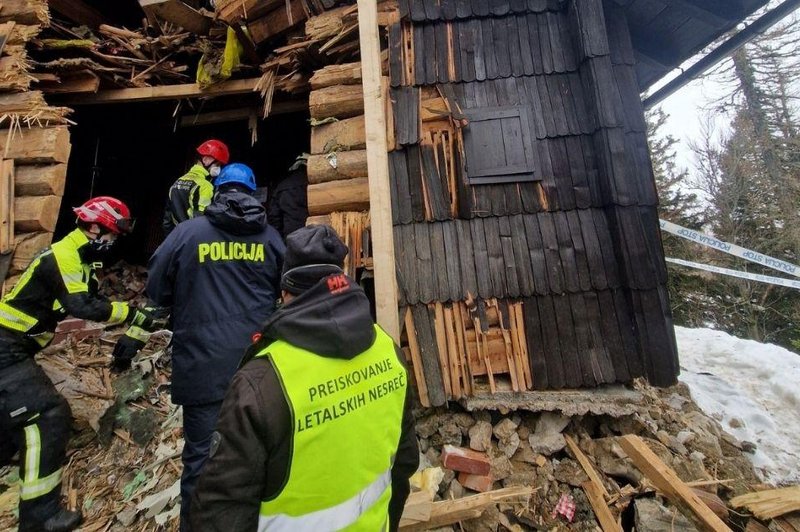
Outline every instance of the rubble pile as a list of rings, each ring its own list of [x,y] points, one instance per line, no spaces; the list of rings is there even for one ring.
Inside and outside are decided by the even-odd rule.
[[[649,450],[678,476],[674,483],[684,485],[733,530],[761,530],[770,520],[758,521],[747,508],[735,508],[730,499],[768,487],[761,485],[746,454],[756,449],[753,443],[736,441],[692,402],[684,385],[662,390],[637,383],[641,399],[634,413],[618,417],[591,415],[567,417],[557,412],[458,411],[452,404],[448,411],[418,410],[417,432],[422,456],[421,468],[412,481],[414,491],[401,527],[406,530],[420,530],[443,526],[459,526],[436,508],[447,500],[449,513],[460,500],[513,487],[531,487],[530,497],[484,505],[479,517],[460,521],[462,531],[517,530],[599,530],[604,521],[599,514],[607,512],[614,530],[660,531],[701,529],[691,511],[677,507],[671,493],[666,493],[657,479],[640,470],[626,451],[630,435],[639,436]],[[773,530],[790,530],[791,517],[784,516],[773,523]],[[795,501],[783,502],[781,508],[790,508]],[[786,496],[779,490],[771,498]],[[596,490],[600,497],[591,500]]]
[[[684,385],[659,390],[640,383],[618,396],[626,399],[603,414],[596,404],[613,401],[602,390],[579,392],[596,405],[572,402],[568,409],[545,401],[514,412],[508,403],[463,403],[474,411],[468,411],[453,402],[448,409],[416,409],[421,461],[401,525],[403,531],[436,529],[472,531],[521,530],[634,530],[641,532],[708,530],[710,520],[735,530],[800,531],[800,487],[773,491],[760,484],[746,453],[755,451],[754,443],[737,441],[697,408]],[[169,332],[155,333],[130,370],[116,375],[109,370],[113,345],[124,330],[71,318],[61,323],[54,342],[36,358],[71,405],[75,429],[70,443],[63,492],[69,506],[84,511],[83,531],[152,530],[178,530],[180,454],[183,445],[180,409],[170,402]],[[144,269],[120,263],[106,270],[101,280],[101,291],[114,298],[144,303]],[[19,487],[17,466],[0,468],[0,530],[14,530]],[[561,392],[558,397],[578,396],[578,392]]]

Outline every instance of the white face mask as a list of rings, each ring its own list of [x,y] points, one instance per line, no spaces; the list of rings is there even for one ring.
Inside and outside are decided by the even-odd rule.
[[[215,164],[216,165],[212,165],[209,169],[209,172],[210,176],[214,178],[218,177],[221,171],[221,167],[220,166]]]

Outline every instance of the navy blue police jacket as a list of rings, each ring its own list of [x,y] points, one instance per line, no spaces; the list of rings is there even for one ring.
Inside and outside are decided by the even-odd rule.
[[[285,248],[279,233],[268,224],[264,207],[250,195],[233,187],[217,193],[204,215],[178,224],[152,256],[148,266],[147,296],[157,306],[170,307],[173,327],[172,378],[172,399],[176,404],[195,405],[221,401],[245,351],[252,341],[252,336],[272,313],[280,293],[280,276]]]

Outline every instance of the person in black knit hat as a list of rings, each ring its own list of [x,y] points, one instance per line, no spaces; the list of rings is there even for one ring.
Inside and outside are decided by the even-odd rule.
[[[348,250],[330,226],[313,224],[289,234],[281,281],[283,304],[266,322],[257,340],[249,350],[224,399],[209,458],[191,502],[191,522],[204,530],[268,530],[272,529],[329,530],[351,527],[355,530],[397,529],[409,490],[409,479],[418,467],[419,453],[411,410],[411,390],[399,348],[372,319],[369,302],[363,290],[341,270]]]

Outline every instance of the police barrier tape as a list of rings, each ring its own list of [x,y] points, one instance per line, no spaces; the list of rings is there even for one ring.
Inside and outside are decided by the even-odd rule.
[[[664,258],[667,262],[683,266],[707,271],[735,277],[745,279],[776,285],[798,289],[800,289],[800,281],[793,280],[740,271],[693,262],[680,259],[670,258]]]
[[[708,235],[681,226],[665,220],[660,220],[661,229],[667,232],[700,244],[744,259],[785,273],[800,277],[800,266],[795,265],[779,259],[744,248],[737,245],[728,243]]]

